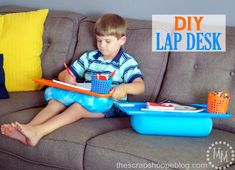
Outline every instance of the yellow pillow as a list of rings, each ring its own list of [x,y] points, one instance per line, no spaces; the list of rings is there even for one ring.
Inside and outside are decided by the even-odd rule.
[[[43,42],[43,37],[44,23],[46,19],[48,13],[48,9],[41,9],[43,10],[31,11],[32,12],[13,13],[2,15],[0,15],[0,53],[4,53],[4,63],[5,77],[6,87],[8,91],[28,91],[37,90],[42,87],[33,82],[32,79],[37,78],[41,78],[42,76],[41,62],[40,55],[42,50]]]

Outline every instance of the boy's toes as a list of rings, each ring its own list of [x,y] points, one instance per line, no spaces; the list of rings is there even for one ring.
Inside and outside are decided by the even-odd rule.
[[[19,122],[15,122],[14,125],[14,126],[17,130],[22,131],[22,127],[20,123]]]
[[[1,125],[1,134],[3,134],[4,136],[5,130],[5,126],[3,125]]]
[[[2,125],[1,126],[1,132],[4,136],[5,135],[7,130],[8,126],[11,126],[8,124],[4,124]]]

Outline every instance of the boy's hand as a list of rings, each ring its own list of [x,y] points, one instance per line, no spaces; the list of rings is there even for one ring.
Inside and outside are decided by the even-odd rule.
[[[125,84],[121,84],[121,85],[114,87],[111,91],[112,94],[113,92],[112,97],[112,98],[116,100],[120,100],[121,99],[127,95],[127,90],[126,92]]]
[[[73,75],[66,74],[64,78],[64,82],[69,84],[76,85],[77,84],[75,76]]]
[[[72,72],[71,73],[70,75],[67,71],[68,70],[63,70],[63,71],[59,73],[58,78],[59,80],[69,84],[76,85],[77,84],[76,79],[76,78]]]
[[[113,97],[115,100],[119,100],[126,96],[128,95],[126,94],[138,95],[144,92],[145,87],[142,78],[139,77],[134,80],[133,81],[132,83],[122,84],[113,88],[111,91],[112,95],[112,99]]]

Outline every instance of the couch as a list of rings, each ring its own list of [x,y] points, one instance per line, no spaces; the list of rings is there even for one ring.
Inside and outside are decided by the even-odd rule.
[[[19,142],[0,135],[0,170],[12,170],[16,169],[23,170],[67,169],[82,170],[141,169],[215,169],[208,163],[206,155],[209,146],[217,141],[226,142],[235,148],[235,117],[225,120],[215,119],[213,129],[210,135],[206,137],[192,137],[170,136],[146,135],[139,134],[132,130],[129,117],[124,118],[90,119],[83,119],[78,122],[65,126],[44,137],[36,147],[25,146]],[[128,101],[159,101],[166,98],[185,103],[206,103],[208,91],[226,89],[230,91],[231,97],[229,112],[235,113],[235,32],[235,28],[228,27],[226,34],[226,53],[203,53],[165,52],[157,53],[151,51],[151,21],[145,21],[133,19],[127,19],[128,26],[127,31],[128,40],[123,48],[136,58],[144,75],[146,89],[144,94],[136,96],[128,96]],[[46,20],[43,38],[43,48],[41,57],[43,72],[43,77],[48,79],[55,78],[63,68],[63,62],[72,63],[85,51],[95,49],[95,42],[92,32],[92,28],[97,18],[85,16],[79,13],[64,11],[55,11],[51,10]],[[0,99],[0,124],[15,121],[26,123],[40,111],[45,105],[43,89],[39,91],[21,92],[11,92],[9,99]],[[27,11],[34,10],[26,7],[10,6],[1,6],[0,13]],[[228,169],[235,169],[234,158]],[[219,162],[220,167],[226,166],[227,162]]]

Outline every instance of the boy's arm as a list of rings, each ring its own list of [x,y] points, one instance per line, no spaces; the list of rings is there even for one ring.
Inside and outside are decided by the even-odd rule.
[[[85,53],[77,60],[68,68],[70,73],[70,75],[66,69],[60,72],[58,76],[58,79],[61,81],[71,84],[75,85],[77,84],[76,79],[81,78],[84,73],[87,66],[88,61],[87,58],[88,53]]]
[[[143,93],[145,89],[144,81],[139,77],[137,78],[131,83],[126,84],[122,84],[118,86],[115,87],[111,92],[113,93],[112,97],[117,100],[119,100],[126,96],[128,94],[137,95]]]

